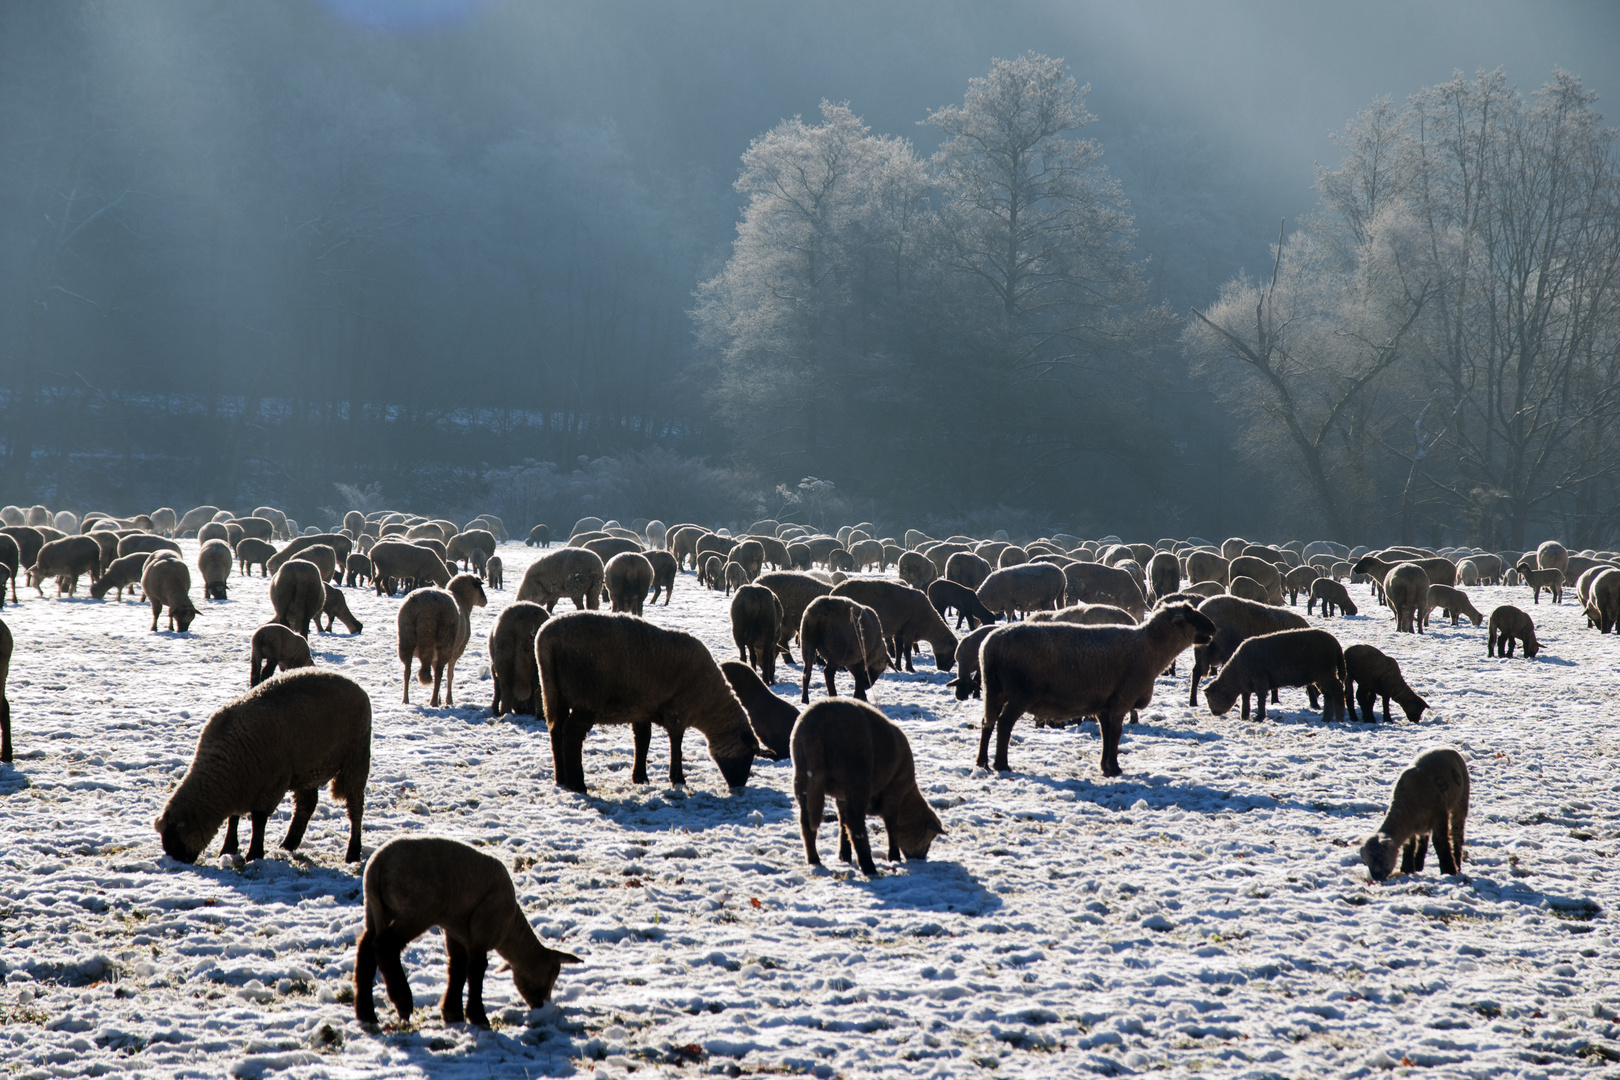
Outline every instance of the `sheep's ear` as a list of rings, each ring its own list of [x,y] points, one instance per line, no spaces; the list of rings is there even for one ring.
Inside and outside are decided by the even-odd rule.
[[[583,960],[574,954],[551,950],[552,956],[561,964],[582,964]]]
[[[153,825],[154,829],[160,833],[165,831],[167,824],[165,816],[161,815],[154,820]]]

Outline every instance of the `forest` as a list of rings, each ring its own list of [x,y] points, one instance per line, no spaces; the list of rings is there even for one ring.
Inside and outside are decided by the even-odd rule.
[[[594,5],[289,3],[220,6],[168,1],[0,6],[0,501],[130,513],[162,506],[281,504],[309,523],[350,508],[493,507],[515,526],[592,514],[719,522],[840,517],[1088,535],[1329,536],[1343,541],[1514,546],[1552,534],[1579,548],[1613,546],[1620,532],[1620,175],[1603,104],[1578,71],[1489,65],[1430,78],[1403,71],[1337,114],[1329,150],[1282,146],[1283,173],[1130,72],[1050,8],[1032,4],[1002,21],[969,5],[817,8]]]

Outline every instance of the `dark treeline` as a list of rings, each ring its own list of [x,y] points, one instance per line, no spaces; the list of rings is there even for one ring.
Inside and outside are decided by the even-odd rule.
[[[1330,532],[1348,539],[1512,543],[1532,523],[1597,546],[1616,533],[1615,338],[1612,145],[1585,90],[1522,96],[1499,77],[1435,88],[1357,118],[1315,195],[1275,179],[1101,55],[1035,56],[1019,43],[1075,36],[1039,8],[1005,21],[971,7],[906,7],[805,12],[792,8],[423,4],[442,24],[376,26],[369,3],[210,5],[177,1],[0,7],[0,501],[128,511],[166,503],[279,504],[310,521],[344,483],[398,505],[544,507],[545,499],[639,498],[609,514],[780,513],[813,474],[855,505],[941,520],[996,512],[1088,534]],[[1448,102],[1461,109],[1454,162],[1490,159],[1503,177],[1532,159],[1546,178],[1493,203],[1505,184],[1456,185],[1433,120]],[[1570,224],[1541,238],[1542,263],[1517,257],[1526,200]],[[778,62],[790,38],[806,59]]]

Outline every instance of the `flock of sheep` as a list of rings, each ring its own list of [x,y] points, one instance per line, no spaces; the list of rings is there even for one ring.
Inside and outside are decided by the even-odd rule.
[[[699,526],[583,519],[556,548],[545,524],[533,527],[526,543],[542,549],[487,635],[494,712],[542,715],[550,732],[556,784],[584,793],[583,741],[597,724],[630,724],[635,742],[632,782],[644,784],[653,726],[670,738],[670,783],[684,783],[683,733],[696,727],[729,786],[746,785],[756,756],[791,758],[806,860],[818,865],[817,836],[828,797],[838,805],[839,858],[876,874],[866,817],[883,819],[890,860],[923,859],[945,826],[919,791],[907,735],[865,699],[884,670],[912,667],[923,642],[959,699],[984,699],[977,766],[1006,771],[1013,725],[1027,714],[1039,725],[1098,720],[1103,774],[1118,777],[1122,725],[1151,702],[1156,683],[1191,648],[1191,705],[1202,683],[1212,713],[1264,711],[1281,688],[1303,688],[1326,719],[1390,717],[1390,699],[1415,723],[1428,706],[1380,649],[1340,641],[1293,610],[1304,595],[1307,614],[1357,613],[1346,582],[1365,582],[1405,631],[1421,633],[1433,613],[1485,623],[1460,586],[1517,582],[1558,602],[1570,580],[1591,625],[1608,634],[1620,615],[1620,556],[1545,543],[1533,552],[1348,548],[1330,541],[1270,545],[1162,540],[1153,545],[1055,535],[1017,546],[1005,536],[879,539],[868,523],[821,535],[798,525],[762,520],[738,536]],[[463,525],[401,513],[349,513],[333,532],[304,529],[271,506],[240,518],[213,506],[124,517],[0,508],[0,609],[7,581],[71,596],[86,575],[94,598],[136,587],[171,631],[185,632],[198,613],[177,538],[197,535],[204,601],[227,598],[233,571],[267,578],[274,618],[251,636],[249,691],[206,721],[190,768],[154,824],[166,853],[190,864],[225,827],[222,855],[239,854],[239,818],[250,819],[247,860],[263,858],[266,822],[289,791],[295,806],[283,848],[297,849],[326,784],[352,823],[346,859],[358,863],[371,750],[372,700],[351,678],[314,668],[308,625],[364,629],[349,611],[341,586],[403,594],[396,628],[407,705],[412,675],[453,707],[456,669],[472,638],[472,611],[505,585],[498,545],[508,538],[502,521],[486,514]],[[450,962],[442,1018],[486,1025],[481,986],[491,948],[508,960],[519,992],[533,1006],[548,1000],[561,966],[579,959],[539,943],[500,862],[452,839],[401,837],[374,851],[364,871],[365,926],[356,956],[356,1016],[375,1024],[372,982],[380,967],[390,999],[404,1019],[414,1007],[400,958],[406,944],[435,925],[443,930]],[[1443,873],[1459,872],[1469,797],[1468,768],[1454,749],[1429,749],[1395,780],[1389,814],[1360,850],[1372,878],[1422,870],[1431,837]],[[649,601],[668,603],[681,570],[728,596],[737,660],[718,661],[698,638],[645,617]],[[1489,614],[1488,654],[1535,656],[1539,648],[1530,614],[1506,604]],[[4,692],[14,638],[0,620],[0,761],[14,756],[10,708]],[[799,649],[801,710],[772,691],[778,658],[791,664]],[[824,668],[828,698],[811,705],[810,683],[817,663]],[[850,674],[855,700],[837,697],[836,672]]]

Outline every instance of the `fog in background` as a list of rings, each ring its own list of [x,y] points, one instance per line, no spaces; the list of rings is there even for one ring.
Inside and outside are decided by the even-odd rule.
[[[1332,137],[1371,103],[1498,67],[1526,99],[1562,67],[1615,115],[1620,8],[1610,3],[814,3],[482,3],[471,0],[328,0],[227,5],[175,2],[0,5],[0,502],[125,513],[208,502],[235,509],[271,502],[312,523],[360,489],[388,506],[443,514],[492,508],[566,527],[575,512],[721,521],[826,510],[827,488],[800,488],[808,475],[834,484],[836,510],[887,521],[1260,538],[1337,527],[1347,542],[1513,539],[1481,506],[1512,495],[1472,476],[1468,448],[1428,480],[1394,448],[1330,467],[1354,472],[1359,510],[1351,522],[1325,514],[1323,486],[1298,482],[1290,448],[1267,448],[1264,424],[1229,399],[1240,378],[1184,329],[1239,279],[1271,276],[1279,227],[1324,212],[1313,168],[1345,162]],[[736,325],[698,314],[704,284],[749,278],[735,241],[749,201],[735,186],[748,147],[793,116],[818,125],[824,101],[846,104],[873,135],[905,138],[922,164],[946,141],[929,112],[956,104],[997,59],[1032,52],[1065,60],[1096,120],[1084,126],[1132,219],[1131,286],[1111,293],[1090,332],[1027,348],[1052,381],[1004,394],[1006,337],[977,339],[976,309],[941,253],[890,298],[851,279],[826,319],[852,342],[831,367],[772,384],[767,341],[739,368]],[[1585,444],[1562,489],[1505,517],[1614,543],[1616,463],[1608,447]],[[1357,405],[1364,426],[1412,437],[1391,402],[1444,380],[1416,375]],[[767,392],[810,401],[806,431],[790,433],[756,399]],[[1613,360],[1612,320],[1587,336],[1587,378]],[[945,220],[948,185],[923,200]]]

